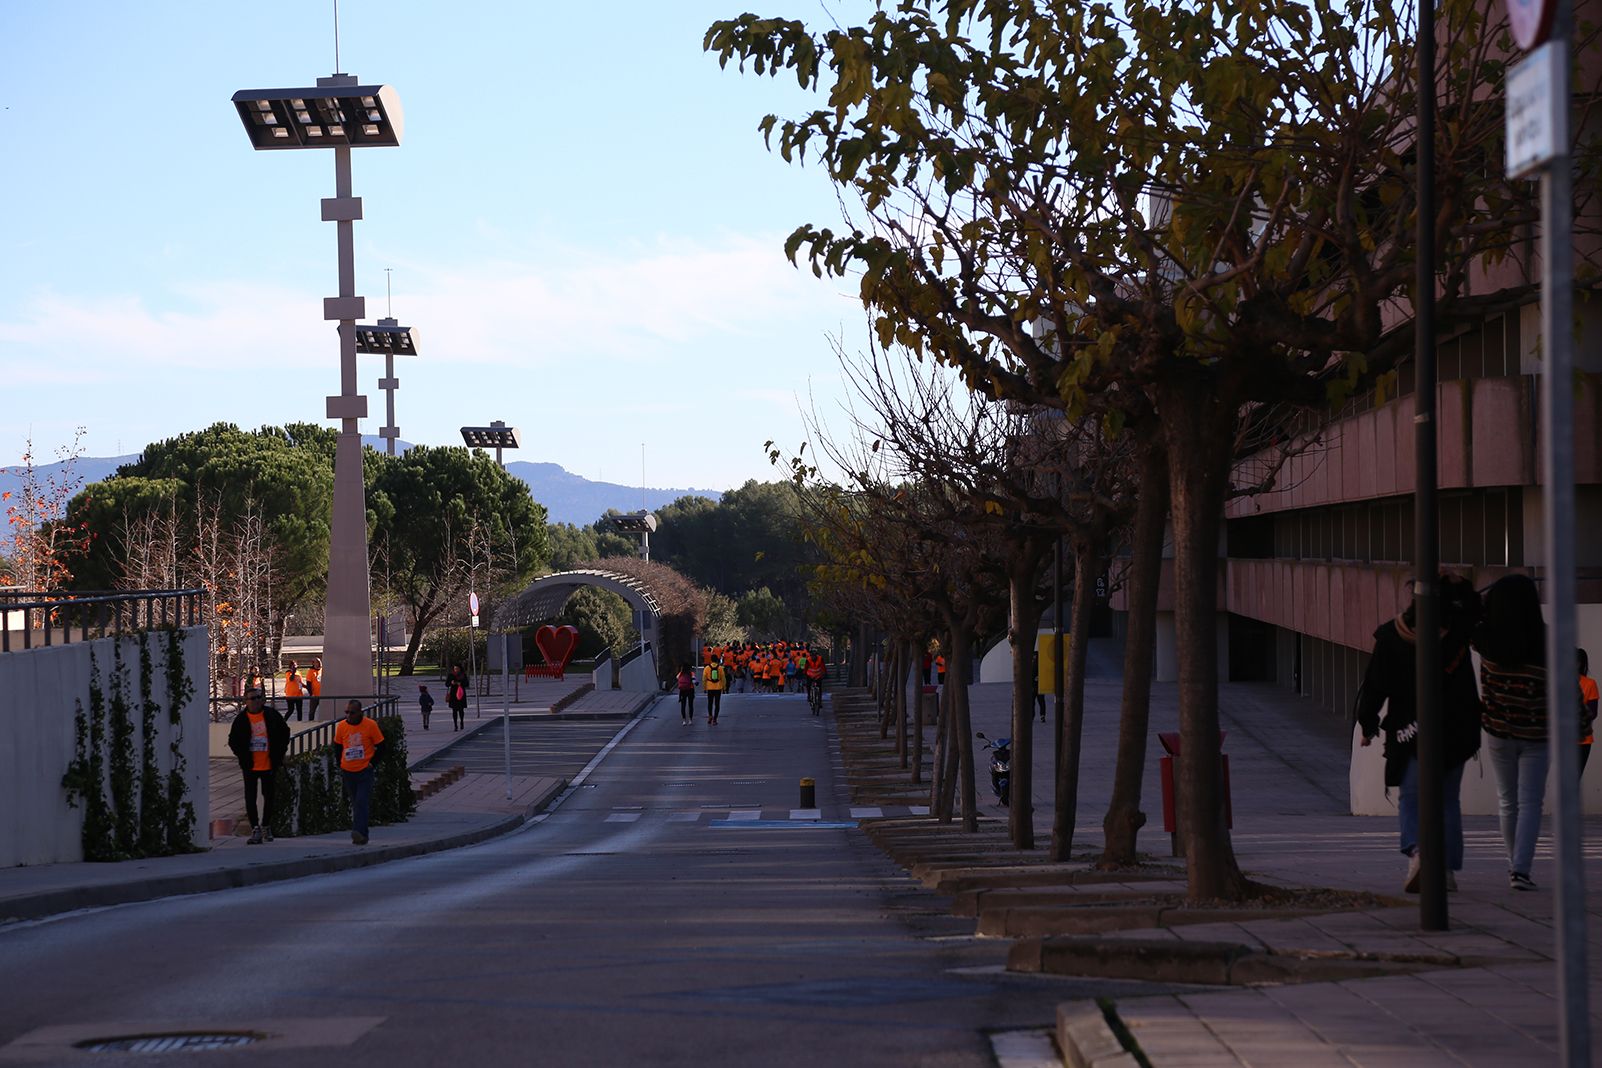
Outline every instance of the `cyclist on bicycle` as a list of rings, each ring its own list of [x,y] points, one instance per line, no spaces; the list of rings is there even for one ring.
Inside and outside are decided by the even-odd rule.
[[[809,650],[806,654],[804,669],[808,699],[814,715],[820,713],[823,693],[823,683],[826,667],[823,656],[817,650]]]

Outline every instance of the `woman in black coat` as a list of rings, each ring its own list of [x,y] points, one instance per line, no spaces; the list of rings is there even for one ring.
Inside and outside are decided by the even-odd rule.
[[[465,724],[465,711],[467,704],[467,687],[469,683],[468,675],[463,665],[457,663],[450,671],[445,684],[446,699],[452,713],[454,730],[462,730]]]
[[[1384,731],[1385,786],[1399,790],[1398,811],[1401,852],[1410,859],[1403,889],[1410,893],[1418,891],[1418,780],[1416,694],[1416,650],[1412,604],[1401,615],[1376,628],[1374,651],[1358,698],[1357,717],[1366,747],[1379,732]],[[1480,749],[1480,706],[1468,641],[1479,616],[1479,598],[1470,581],[1457,575],[1444,574],[1440,577],[1442,698],[1445,760],[1443,791],[1449,889],[1456,889],[1455,872],[1462,869],[1464,852],[1459,788],[1465,765]],[[1383,722],[1379,716],[1382,706],[1387,707]]]

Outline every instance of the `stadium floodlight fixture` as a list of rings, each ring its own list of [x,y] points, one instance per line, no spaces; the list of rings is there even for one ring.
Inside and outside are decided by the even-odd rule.
[[[657,517],[648,511],[643,510],[631,513],[614,514],[606,517],[611,528],[621,533],[638,535],[640,541],[640,557],[646,561],[650,561],[650,536],[658,527]]]
[[[395,455],[399,431],[395,416],[395,394],[398,389],[398,377],[395,373],[394,360],[397,355],[417,356],[416,339],[411,328],[399,325],[395,318],[380,318],[375,325],[356,324],[354,329],[357,355],[382,355],[385,359],[385,375],[378,381],[379,388],[385,393],[387,421],[379,430],[379,435],[385,442],[387,455]]]
[[[653,514],[645,511],[630,513],[616,514],[608,517],[609,524],[616,530],[623,533],[648,534],[656,531],[659,525],[657,517]]]
[[[392,147],[400,145],[404,122],[397,92],[386,85],[320,84],[314,87],[240,90],[231,98],[256,150],[350,147]],[[318,79],[325,83],[335,79]]]
[[[356,350],[359,355],[380,355],[417,356],[416,337],[412,327],[402,326],[393,318],[384,318],[371,325],[359,323],[356,327]]]
[[[494,448],[496,463],[502,465],[502,450],[520,448],[520,440],[518,428],[509,427],[502,421],[492,421],[488,426],[460,427],[464,443],[471,448]]]

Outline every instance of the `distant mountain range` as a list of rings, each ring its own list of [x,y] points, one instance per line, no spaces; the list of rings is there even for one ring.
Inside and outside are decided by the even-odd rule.
[[[555,463],[509,461],[506,469],[526,483],[534,500],[545,506],[550,522],[589,525],[613,508],[626,513],[642,508],[657,509],[685,495],[703,496],[715,501],[720,500],[721,492],[691,488],[641,488],[589,480],[569,472]],[[72,477],[86,485],[110,477],[120,466],[137,461],[139,453],[115,457],[79,457],[74,463]],[[22,481],[20,467],[0,467],[0,493],[19,490]],[[65,463],[58,462],[35,466],[36,477],[42,480],[61,477]],[[0,523],[0,552],[9,547],[9,535]],[[384,448],[382,439],[364,435],[364,442],[380,450]],[[403,451],[411,445],[399,441],[396,446]]]

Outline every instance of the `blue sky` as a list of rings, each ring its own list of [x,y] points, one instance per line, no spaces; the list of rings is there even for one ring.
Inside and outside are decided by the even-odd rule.
[[[717,489],[774,476],[761,447],[771,437],[792,448],[803,439],[802,406],[833,412],[842,388],[829,337],[858,348],[865,320],[850,283],[818,280],[784,260],[782,240],[800,222],[839,223],[835,193],[820,169],[788,165],[765,149],[755,126],[768,111],[792,114],[814,103],[794,82],[722,70],[700,44],[709,23],[750,9],[824,25],[864,5],[813,0],[632,0],[604,5],[490,1],[343,0],[339,65],[365,82],[394,85],[405,109],[404,145],[354,152],[354,188],[366,215],[356,226],[357,291],[366,297],[369,321],[385,314],[385,267],[393,269],[394,315],[419,331],[421,357],[400,363],[397,422],[407,441],[459,444],[458,426],[501,418],[523,430],[522,460],[553,461],[584,477],[635,483],[644,443],[648,483]],[[223,419],[245,426],[322,419],[325,396],[338,390],[337,343],[319,302],[337,291],[334,225],[319,221],[319,199],[334,195],[331,152],[253,152],[229,100],[236,89],[311,85],[335,65],[330,0],[287,0],[265,5],[166,0],[0,0],[0,464],[15,462],[29,434],[44,460],[83,425],[87,455],[111,455]],[[382,424],[381,358],[361,359],[370,434]]]

